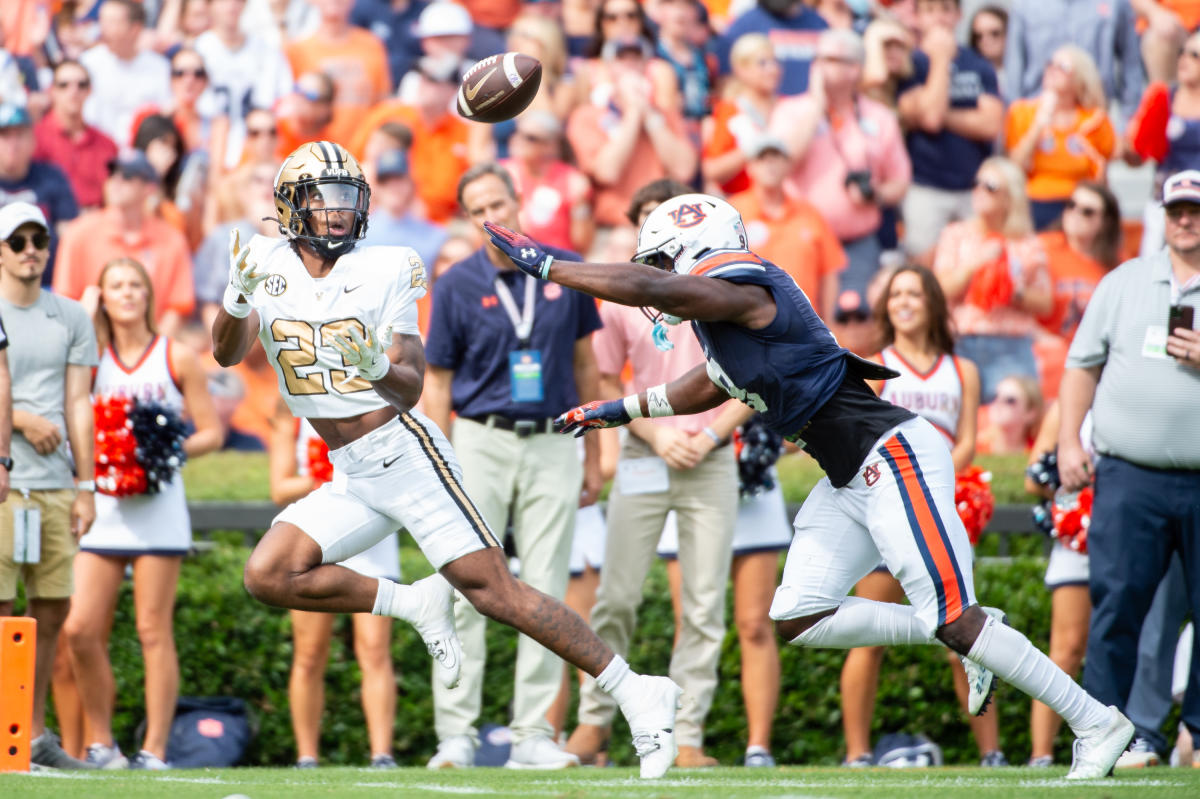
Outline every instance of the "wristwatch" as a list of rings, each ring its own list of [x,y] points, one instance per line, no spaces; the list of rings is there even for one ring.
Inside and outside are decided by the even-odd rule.
[[[11,473],[13,466],[13,459],[9,456],[0,457],[0,466],[4,467],[7,471]]]
[[[77,491],[95,492],[95,484],[94,480],[84,480],[82,481],[77,481],[75,487]]]

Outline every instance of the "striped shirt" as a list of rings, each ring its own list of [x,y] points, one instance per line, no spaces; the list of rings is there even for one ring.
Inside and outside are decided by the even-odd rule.
[[[1104,277],[1091,298],[1070,348],[1066,364],[1067,368],[1103,367],[1092,408],[1094,420],[1094,445],[1098,454],[1115,456],[1142,466],[1172,469],[1200,469],[1200,420],[1196,417],[1200,391],[1200,369],[1180,363],[1165,352],[1169,306],[1172,301],[1172,269],[1166,248],[1157,254],[1126,262]],[[1192,280],[1175,301],[1200,308],[1200,284]]]

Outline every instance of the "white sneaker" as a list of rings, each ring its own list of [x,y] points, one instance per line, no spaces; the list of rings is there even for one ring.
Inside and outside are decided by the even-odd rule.
[[[994,693],[995,687],[995,677],[994,672],[966,657],[959,655],[965,672],[969,689],[968,704],[968,713],[973,716],[978,716],[985,711]],[[1007,624],[1007,615],[1000,609],[980,606],[982,611],[1000,623]]]
[[[1071,769],[1066,778],[1070,780],[1095,779],[1106,777],[1109,773],[1134,736],[1135,729],[1132,723],[1114,706],[1109,706],[1113,716],[1108,724],[1090,731],[1076,738],[1073,747],[1073,761]]]
[[[129,766],[128,760],[121,752],[117,745],[109,746],[98,743],[93,743],[86,748],[86,762],[90,764],[95,768],[108,770],[125,769]]]
[[[1161,760],[1152,743],[1145,738],[1137,737],[1126,751],[1122,753],[1114,765],[1114,769],[1130,769],[1151,767],[1160,765]]]
[[[505,768],[535,770],[555,770],[579,766],[580,762],[578,757],[559,748],[548,736],[539,735],[512,745],[509,759],[505,764]]]
[[[456,768],[468,768],[474,766],[474,761],[476,746],[474,739],[468,735],[456,735],[445,739],[439,743],[437,751],[433,757],[428,761],[427,768],[433,769]]]
[[[656,779],[662,777],[674,762],[678,753],[674,731],[676,711],[679,705],[682,689],[668,677],[638,675],[637,679],[641,681],[643,689],[634,709],[621,708],[630,726],[635,750],[640,760],[640,776],[644,779]]]
[[[151,770],[156,771],[171,769],[169,765],[154,754],[146,750],[141,750],[129,761],[129,768],[132,770]]]
[[[412,584],[409,589],[419,592],[419,610],[411,622],[423,639],[429,653],[433,658],[438,679],[447,688],[455,688],[459,683],[462,661],[462,648],[455,629],[452,603],[456,600],[454,589],[441,574],[435,573],[429,577]]]

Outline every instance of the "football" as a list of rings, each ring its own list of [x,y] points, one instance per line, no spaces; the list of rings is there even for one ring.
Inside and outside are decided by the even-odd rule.
[[[535,58],[516,51],[491,56],[478,62],[468,70],[462,79],[457,99],[457,111],[463,117],[472,121],[495,123],[513,118],[526,108],[537,93],[542,75],[542,64]]]

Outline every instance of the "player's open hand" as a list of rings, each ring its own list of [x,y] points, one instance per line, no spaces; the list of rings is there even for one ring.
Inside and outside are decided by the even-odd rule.
[[[230,234],[230,272],[229,281],[231,286],[244,298],[249,298],[260,284],[268,277],[268,273],[260,273],[256,271],[256,263],[249,261],[250,248],[248,244],[244,247],[240,245],[240,235],[236,227]]]
[[[611,401],[594,401],[574,408],[556,418],[554,422],[555,429],[562,433],[574,433],[577,438],[589,430],[621,426],[628,423],[631,419],[622,399]]]
[[[389,371],[391,363],[386,353],[387,347],[391,339],[391,327],[386,328],[381,331],[376,331],[369,326],[365,330],[366,336],[365,340],[353,326],[349,328],[348,337],[339,335],[333,337],[334,346],[341,352],[345,365],[356,371],[358,375],[369,381],[381,380]]]
[[[484,222],[483,226],[488,233],[493,244],[510,258],[515,265],[523,271],[539,279],[548,279],[549,271],[554,257],[547,252],[544,247],[529,237],[490,222]]]

